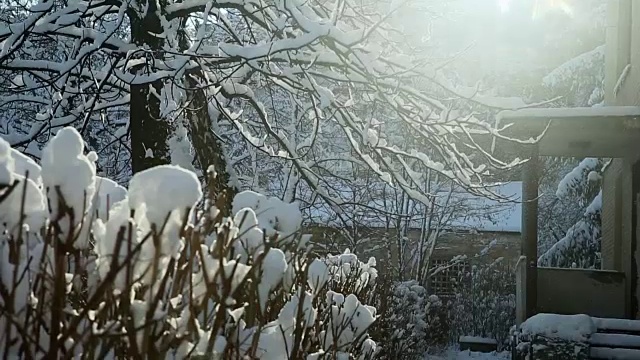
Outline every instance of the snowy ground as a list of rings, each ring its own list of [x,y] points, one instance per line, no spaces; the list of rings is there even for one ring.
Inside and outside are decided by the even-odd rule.
[[[510,359],[510,352],[494,353],[482,353],[466,351],[462,351],[451,349],[440,355],[426,355],[424,360],[490,360],[505,360]]]

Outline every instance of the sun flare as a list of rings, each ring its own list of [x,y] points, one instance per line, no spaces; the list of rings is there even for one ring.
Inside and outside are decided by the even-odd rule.
[[[573,16],[573,11],[572,7],[567,0],[536,0],[533,10],[532,17],[535,19],[540,17],[549,12],[558,11],[564,12],[566,15]]]
[[[511,0],[497,0],[498,9],[499,9],[502,14],[503,12],[503,14],[508,12],[510,8],[510,4]]]

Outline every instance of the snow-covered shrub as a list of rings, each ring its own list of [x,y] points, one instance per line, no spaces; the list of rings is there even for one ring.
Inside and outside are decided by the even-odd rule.
[[[593,201],[587,208],[582,218],[567,230],[566,235],[557,242],[538,259],[538,265],[550,267],[584,268],[597,269],[601,268],[601,231],[602,194],[600,192]]]
[[[585,360],[590,358],[589,338],[596,332],[596,327],[591,318],[584,314],[578,315],[538,314],[526,320],[521,326],[517,335],[519,341],[515,351],[519,359],[564,360]]]
[[[308,236],[298,235],[302,217],[297,206],[251,192],[238,193],[233,204],[234,218],[225,217],[210,203],[202,200],[202,188],[195,173],[176,166],[159,166],[133,175],[127,190],[95,175],[96,153],[83,154],[83,142],[75,129],[67,128],[60,130],[44,151],[42,170],[0,140],[0,216],[4,230],[0,238],[0,354],[14,358],[188,358],[205,357],[209,359],[371,359],[379,350],[367,331],[376,318],[376,308],[366,305],[377,276],[374,258],[363,264],[351,253],[317,259],[309,258]]]
[[[583,53],[567,61],[556,68],[546,75],[542,80],[543,88],[548,92],[547,96],[550,98],[559,95],[563,96],[562,101],[569,104],[563,104],[578,107],[592,106],[601,104],[604,99],[604,68],[605,46],[601,45],[593,49]]]
[[[381,356],[388,358],[400,356],[401,359],[421,359],[428,350],[446,345],[446,331],[444,331],[444,318],[446,314],[443,310],[442,303],[436,295],[428,295],[426,289],[414,280],[402,282],[395,282],[390,288],[385,306],[381,311],[381,319],[371,331],[379,335],[382,347]]]
[[[425,288],[418,284],[415,280],[411,281],[401,282],[394,284],[392,302],[390,308],[391,312],[390,321],[391,329],[390,340],[386,343],[389,354],[404,354],[409,358],[417,358],[426,351],[426,343],[428,323],[427,314],[427,294]]]
[[[561,237],[539,257],[538,262],[539,266],[600,269],[601,265],[602,201],[601,180],[607,163],[604,159],[586,158],[581,161],[572,171],[565,175],[558,185],[556,196],[559,201],[568,200],[570,205],[578,209],[584,209],[581,217],[563,233]]]
[[[515,324],[515,274],[512,266],[503,262],[502,257],[495,261],[485,264],[478,264],[473,266],[470,271],[458,275],[459,279],[455,297],[450,300],[448,320],[450,329],[450,338],[452,342],[457,342],[460,336],[477,336],[485,338],[491,338],[497,340],[500,348],[505,346],[510,339],[510,328]]]

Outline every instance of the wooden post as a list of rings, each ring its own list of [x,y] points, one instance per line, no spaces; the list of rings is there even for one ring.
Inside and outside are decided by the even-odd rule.
[[[522,237],[521,249],[522,255],[526,257],[526,265],[524,289],[525,289],[524,303],[526,319],[536,314],[537,302],[537,247],[538,233],[537,229],[538,215],[539,162],[538,150],[537,145],[530,150],[530,159],[524,166],[523,172],[522,193]]]
[[[518,261],[516,265],[516,324],[518,327],[527,319],[526,304],[526,278],[527,268],[526,259],[523,255]]]

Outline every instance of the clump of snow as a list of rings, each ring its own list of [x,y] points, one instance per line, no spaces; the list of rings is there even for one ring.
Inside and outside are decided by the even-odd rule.
[[[238,228],[238,240],[234,244],[234,253],[239,256],[240,261],[244,262],[248,261],[249,257],[255,257],[264,250],[264,241],[265,237],[264,233],[260,227],[256,214],[251,208],[243,208],[235,214],[234,222]]]
[[[563,198],[567,196],[571,193],[573,188],[579,186],[579,184],[583,183],[583,179],[588,178],[593,171],[598,167],[599,163],[598,158],[584,158],[573,170],[563,177],[563,179],[559,182],[558,187],[556,193],[556,197]]]
[[[358,260],[356,255],[352,253],[347,248],[344,253],[339,255],[334,255],[328,254],[324,260],[328,267],[329,278],[338,283],[346,281],[348,277],[358,276],[354,284],[356,290],[362,289],[375,281],[378,276],[375,258],[370,258],[367,263],[362,262]]]
[[[196,170],[193,164],[194,159],[193,148],[188,136],[187,128],[183,124],[179,124],[176,129],[174,134],[169,138],[168,142],[171,158],[171,164],[179,166],[191,171],[196,172]]]
[[[42,175],[44,187],[48,200],[50,212],[50,219],[58,219],[66,216],[67,220],[63,225],[63,232],[71,231],[72,229],[79,230],[79,225],[84,224],[84,218],[91,209],[91,204],[95,191],[96,170],[95,165],[96,158],[95,153],[87,155],[83,153],[84,143],[80,134],[75,128],[67,127],[60,130],[43,149],[42,163]],[[81,247],[87,247],[87,241],[78,241],[75,245]],[[84,225],[84,229],[89,227]]]
[[[113,205],[123,200],[127,197],[127,190],[113,181],[104,177],[96,176],[96,193],[93,201],[95,209],[97,213],[97,217],[104,221],[108,220],[108,214]]]
[[[251,267],[240,263],[234,260],[218,259],[214,258],[207,250],[207,246],[201,245],[202,256],[200,258],[202,265],[202,271],[192,274],[193,292],[193,300],[197,305],[206,300],[204,296],[207,294],[207,288],[210,284],[214,284],[221,293],[225,283],[229,285],[225,290],[229,296],[234,294],[251,269]]]
[[[617,96],[620,90],[624,84],[626,80],[631,69],[631,64],[627,64],[620,75],[614,87],[613,94],[614,92],[614,97]]]
[[[269,296],[281,282],[288,266],[284,252],[279,249],[273,248],[268,250],[263,260],[261,267],[261,272],[262,276],[258,285],[259,304],[264,312],[267,302]]]
[[[585,217],[589,217],[593,216],[602,211],[602,190],[599,191],[599,192],[589,205],[585,211]]]
[[[330,306],[331,314],[329,321],[329,330],[324,331],[320,334],[320,338],[323,339],[323,346],[325,350],[329,350],[333,346],[340,348],[355,341],[366,332],[369,327],[374,322],[376,314],[376,309],[370,306],[361,304],[357,297],[350,293],[343,301]]]
[[[590,171],[588,175],[588,180],[592,182],[596,182],[601,180],[602,178],[602,176],[596,171]]]
[[[126,246],[120,246],[120,254],[115,254],[118,243],[123,241],[120,228],[132,227],[132,237],[133,245],[141,244],[141,250],[137,259],[135,274],[151,276],[147,270],[153,264],[154,258],[160,257],[159,261],[164,264],[168,263],[169,259],[178,255],[184,244],[180,237],[180,233],[190,211],[202,196],[201,185],[194,173],[177,166],[169,165],[161,165],[135,174],[130,182],[128,196],[114,205],[108,215],[109,219],[104,223],[102,216],[94,222],[93,230],[96,241],[97,265],[102,277],[107,275],[111,267],[111,258],[116,255],[124,259],[126,255]],[[118,197],[127,196],[111,183],[109,191],[113,190]],[[149,240],[147,234],[157,234],[159,241]],[[126,278],[120,275],[118,284],[126,283]],[[135,213],[133,223],[129,218],[131,210]],[[167,269],[160,268],[163,272]]]
[[[129,222],[129,210],[126,202],[123,201],[114,205],[109,213],[109,220],[105,223],[99,218],[93,223],[92,230],[95,240],[94,250],[97,256],[96,263],[97,271],[100,277],[104,279],[108,276],[114,257],[116,257],[116,261],[125,260],[127,253],[124,246],[120,246],[120,251],[116,253],[119,241],[121,243],[125,241],[125,236],[120,229],[128,229],[127,225],[131,226],[132,234],[134,238],[129,240],[132,246],[137,246],[139,241],[138,236],[139,232],[134,222]],[[123,288],[127,280],[124,275],[118,274],[118,278],[114,282],[114,288]]]
[[[181,222],[187,211],[191,209],[198,202],[202,195],[201,185],[196,175],[192,172],[173,165],[161,165],[135,174],[129,183],[129,205],[132,210],[138,210],[144,208],[149,221],[160,226],[169,215],[175,213]]]
[[[330,270],[326,263],[318,259],[314,259],[308,267],[308,284],[314,294],[324,287],[324,286],[329,279],[330,274]]]
[[[12,184],[14,179],[13,175],[15,167],[15,163],[12,155],[10,146],[4,139],[0,138],[0,184],[7,185]]]
[[[31,232],[36,232],[44,225],[46,218],[46,202],[41,189],[32,179],[26,179],[22,176],[17,174],[13,174],[14,181],[18,182],[14,189],[4,201],[0,205],[0,221],[9,231],[15,234],[21,221]],[[20,212],[23,211],[24,219],[21,219]]]
[[[0,223],[9,231],[15,235],[21,222],[34,231],[36,231],[43,225],[45,217],[45,207],[44,198],[41,189],[38,185],[31,177],[31,171],[29,179],[16,172],[26,168],[27,162],[17,152],[10,148],[9,144],[4,140],[0,138],[0,184],[4,186],[0,191],[0,195],[8,194],[7,198],[0,203]],[[29,163],[27,167],[32,167],[33,174],[40,176],[39,165]],[[22,210],[25,219],[20,215]],[[12,189],[9,187],[13,185]]]
[[[266,324],[259,333],[256,328],[251,328],[247,329],[244,321],[240,321],[239,333],[250,334],[255,334],[258,338],[257,343],[258,345],[257,358],[273,360],[291,358],[294,338],[294,331],[296,331],[296,320],[301,319],[304,327],[312,327],[316,321],[317,311],[313,306],[312,302],[313,298],[310,293],[299,291],[288,300],[279,313],[277,319]],[[303,315],[300,319],[298,316],[298,312]]]
[[[40,186],[42,185],[41,168],[34,160],[20,152],[14,149],[11,149],[11,154],[14,161],[14,172],[19,175],[23,176],[27,176]]]
[[[283,203],[279,198],[270,197],[251,191],[243,191],[234,197],[232,208],[232,213],[237,213],[246,208],[250,208],[255,214],[261,229],[264,229],[265,234],[270,237],[278,233],[287,236],[293,234],[300,226],[302,222],[302,217],[298,203]]]
[[[592,334],[596,332],[596,327],[592,319],[587,315],[570,315],[548,314],[537,314],[526,320],[521,326],[521,334],[530,336],[541,335],[550,338],[554,338],[579,342],[586,342]]]

